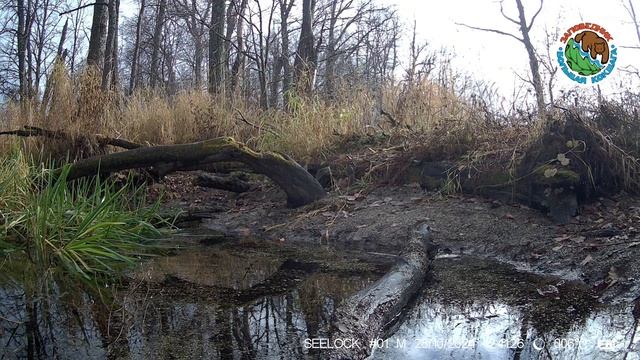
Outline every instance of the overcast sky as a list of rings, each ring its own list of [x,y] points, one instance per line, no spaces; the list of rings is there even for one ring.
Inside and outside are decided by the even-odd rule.
[[[394,4],[407,23],[412,23],[416,18],[419,37],[428,41],[436,47],[443,45],[453,47],[457,55],[453,61],[454,65],[466,69],[480,79],[496,82],[505,92],[509,92],[518,81],[514,74],[516,72],[522,75],[528,75],[528,58],[524,46],[514,39],[497,34],[472,30],[454,24],[465,23],[473,26],[498,29],[519,35],[517,26],[502,17],[500,13],[500,0],[449,0],[439,1],[417,0],[386,0],[385,3]],[[630,18],[624,7],[622,0],[546,0],[532,30],[532,37],[539,51],[544,50],[545,27],[552,31],[557,25],[564,30],[580,22],[589,22],[596,23],[606,28],[611,33],[615,46],[640,46]],[[640,50],[632,49],[619,49],[617,69],[630,65],[640,66]],[[617,76],[605,79],[602,87],[608,94],[615,90],[617,81],[626,81],[630,78],[617,70]],[[518,18],[514,0],[504,0],[505,12],[513,18]],[[523,0],[526,12],[531,16],[539,6],[539,0]],[[573,86],[573,82],[560,73],[560,86]],[[640,16],[640,0],[633,0],[636,11]]]

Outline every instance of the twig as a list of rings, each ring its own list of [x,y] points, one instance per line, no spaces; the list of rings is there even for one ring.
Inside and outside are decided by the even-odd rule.
[[[262,132],[263,128],[262,127],[255,124],[247,120],[243,114],[239,109],[236,108],[234,109],[238,115],[237,119],[254,128]],[[265,127],[264,130],[274,135],[280,138],[280,134],[273,130],[268,127]]]
[[[512,37],[520,42],[524,42],[524,40],[510,33],[505,32],[500,30],[488,28],[484,28],[472,26],[462,23],[454,23],[457,25],[466,27],[470,29],[488,32],[491,32],[506,36]]]
[[[97,3],[92,3],[83,5],[76,8],[72,9],[62,12],[59,13],[60,16],[64,15],[92,6],[99,5],[104,6],[108,6],[108,4],[107,2],[101,3],[95,2]]]
[[[399,123],[398,122],[392,115],[384,110],[385,109],[380,108],[380,115],[382,115],[386,117],[389,121],[393,127],[397,127]]]

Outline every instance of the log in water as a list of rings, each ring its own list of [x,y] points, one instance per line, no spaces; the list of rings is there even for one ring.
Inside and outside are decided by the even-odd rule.
[[[430,240],[431,229],[424,223],[419,223],[410,230],[410,237],[406,247],[394,266],[386,275],[368,287],[360,291],[348,299],[337,309],[332,334],[332,339],[349,339],[359,345],[348,348],[344,347],[333,349],[327,358],[334,359],[364,359],[371,354],[370,342],[385,336],[385,331],[398,317],[411,298],[420,290],[426,278],[436,247]]]

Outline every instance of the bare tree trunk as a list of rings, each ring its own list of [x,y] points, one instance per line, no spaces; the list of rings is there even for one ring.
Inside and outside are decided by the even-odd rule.
[[[303,95],[310,95],[313,84],[313,78],[315,70],[316,55],[314,43],[314,37],[312,25],[315,6],[315,0],[303,0],[303,12],[302,25],[300,37],[294,65],[295,75],[295,83],[296,91]]]
[[[230,90],[230,94],[235,93],[240,82],[240,69],[244,67],[245,54],[244,53],[244,19],[239,19],[236,25],[236,56],[232,65],[231,69]],[[237,14],[241,18],[244,14],[244,6],[241,11]],[[247,3],[243,0],[243,4]]]
[[[102,75],[102,89],[106,90],[110,87],[110,82],[113,69],[114,59],[113,60],[114,48],[116,45],[117,17],[118,17],[116,0],[109,0],[108,7],[108,26],[106,42],[105,57]]]
[[[538,9],[527,24],[527,21],[523,5],[521,0],[515,0],[518,12],[518,19],[514,19],[505,13],[502,2],[500,0],[500,10],[503,17],[512,23],[518,25],[522,38],[510,33],[490,28],[484,28],[472,26],[464,24],[457,24],[467,27],[471,29],[495,33],[513,38],[519,41],[525,46],[528,56],[532,79],[531,83],[533,84],[535,93],[538,112],[544,118],[546,111],[545,112],[544,90],[540,74],[538,60],[535,49],[531,41],[529,34],[534,23],[542,8],[544,0],[540,0],[540,4]]]
[[[156,87],[160,79],[160,73],[159,62],[161,41],[166,7],[166,0],[160,0],[159,6],[156,18],[155,29],[154,29],[152,50],[150,82],[150,87]]]
[[[209,32],[209,93],[213,94],[218,93],[222,90],[222,83],[224,75],[224,42],[225,0],[213,0],[212,5],[212,10],[210,27]]]
[[[41,105],[41,109],[46,111],[48,107],[49,102],[51,98],[52,84],[54,72],[58,63],[64,66],[65,51],[64,50],[64,41],[65,43],[68,28],[68,24],[69,20],[67,19],[64,25],[61,33],[57,51],[56,54],[56,58],[54,62],[53,70],[46,83],[42,101]]]
[[[162,68],[167,68],[167,80],[168,78],[167,87],[167,93],[170,95],[174,95],[177,91],[176,77],[174,52],[175,50],[172,43],[166,40],[164,47],[164,54],[163,63],[167,65]]]
[[[279,0],[281,20],[281,51],[283,75],[282,82],[283,101],[285,109],[288,107],[292,75],[291,65],[289,59],[289,36],[288,27],[289,15],[294,4],[293,0],[287,4],[287,0]]]
[[[25,100],[28,95],[28,87],[26,83],[26,44],[28,37],[26,30],[26,17],[24,0],[17,0],[17,14],[18,18],[17,41],[18,72],[19,82],[19,90],[20,100]]]
[[[335,29],[337,21],[337,8],[338,0],[333,0],[331,6],[331,12],[329,22],[328,40],[326,54],[326,63],[325,86],[325,96],[328,98],[332,98],[335,94],[335,67],[336,63],[335,34]]]
[[[238,86],[240,83],[241,69],[244,68],[245,61],[244,46],[244,20],[243,18],[248,1],[249,0],[242,0],[242,1],[236,15],[237,15],[238,19],[236,23],[236,45],[237,53],[231,68],[231,74],[230,91],[232,95],[236,91]]]
[[[236,22],[240,20],[238,13],[238,5],[237,0],[229,0],[229,4],[226,10],[226,25],[225,30],[226,30],[224,38],[225,39],[224,46],[224,51],[225,69],[230,69],[231,65],[230,53],[230,49],[233,33],[236,27]]]
[[[56,55],[59,58],[64,58],[64,44],[66,40],[66,37],[68,29],[68,24],[69,20],[67,19],[66,19],[62,29],[58,46],[57,50]]]
[[[202,61],[204,58],[204,47],[202,44],[202,38],[195,39],[193,55],[194,67],[193,65],[194,84],[196,89],[200,89],[200,86],[202,86]]]
[[[27,98],[33,98],[33,87],[32,89],[33,81],[33,66],[31,46],[31,41],[30,41],[35,14],[32,11],[33,8],[31,0],[28,0],[26,10],[26,28],[25,32],[26,36],[25,40],[26,42],[26,89],[27,93],[26,94]]]
[[[202,85],[202,64],[204,56],[204,48],[201,35],[194,39],[194,85],[198,90]]]
[[[138,73],[137,74],[138,68],[140,46],[140,42],[142,23],[144,14],[145,4],[145,0],[141,0],[140,4],[140,8],[137,21],[136,28],[136,34],[132,58],[130,79],[129,80],[129,94],[132,94],[137,85]]]
[[[279,85],[282,79],[282,56],[278,52],[278,47],[275,47],[275,51],[273,56],[272,67],[272,76],[270,86],[270,105],[273,107],[278,107],[279,97]]]
[[[268,109],[269,104],[268,104],[267,81],[267,71],[266,66],[261,66],[261,68],[258,72],[259,87],[260,93],[259,99],[260,103],[260,107],[265,110]]]
[[[96,1],[93,7],[93,17],[87,59],[87,65],[101,67],[104,61],[105,49],[107,32],[108,8],[107,0],[96,0]]]
[[[202,85],[202,65],[204,57],[204,44],[203,40],[204,30],[204,26],[198,17],[198,4],[197,0],[191,0],[190,27],[190,31],[192,35],[194,43],[194,66],[193,70],[194,74],[194,85],[198,90]]]
[[[111,85],[113,89],[118,89],[119,85],[119,78],[118,47],[119,25],[119,14],[120,0],[115,0],[115,12],[116,14],[114,32],[114,37],[112,49],[112,55],[111,59],[112,63],[111,70]]]
[[[417,23],[415,19],[414,21],[412,35],[410,46],[410,57],[409,66],[407,70],[406,69],[406,74],[407,84],[411,87],[415,85],[416,76],[418,64],[419,59],[421,50],[418,46],[416,41],[417,31]]]
[[[522,39],[528,53],[530,69],[532,74],[532,80],[535,92],[537,106],[539,114],[544,116],[545,112],[545,107],[544,92],[539,69],[539,65],[534,46],[531,41],[529,34],[535,15],[529,24],[527,24],[524,9],[521,0],[516,0],[519,16],[520,30],[523,37]]]
[[[73,42],[71,54],[70,65],[70,69],[71,73],[75,72],[76,59],[79,50],[80,36],[79,37],[81,20],[83,17],[83,10],[79,10],[75,12],[74,24],[73,37]],[[80,0],[78,0],[78,4],[81,4],[83,2]]]
[[[629,0],[628,3],[629,7],[627,9],[632,20],[636,31],[636,35],[638,40],[638,44],[640,45],[640,22],[637,16],[635,9],[631,0]]]
[[[33,8],[34,18],[37,16],[39,18],[37,22],[37,28],[35,32],[35,38],[33,42],[36,47],[35,56],[34,82],[32,88],[34,92],[33,96],[38,98],[38,93],[40,89],[40,82],[43,75],[44,63],[44,56],[45,48],[48,44],[46,37],[48,21],[51,15],[50,0],[44,0],[41,4],[36,3],[35,7],[41,7],[42,13],[38,15],[35,13],[39,10]]]

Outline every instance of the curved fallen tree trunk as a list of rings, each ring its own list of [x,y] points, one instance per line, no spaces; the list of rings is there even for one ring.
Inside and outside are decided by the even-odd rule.
[[[333,340],[339,339],[343,340],[348,339],[358,346],[348,347],[335,347],[328,355],[328,359],[366,359],[371,353],[370,342],[384,338],[389,327],[401,314],[403,309],[412,297],[419,291],[425,280],[436,248],[429,238],[430,228],[423,222],[412,229],[408,245],[398,259],[395,266],[383,277],[368,287],[360,291],[345,301],[336,311],[335,319],[331,336]]]
[[[325,191],[315,178],[293,160],[285,155],[271,152],[257,152],[229,137],[220,138],[187,144],[141,147],[132,150],[103,155],[81,160],[71,164],[67,178],[71,180],[83,177],[114,172],[128,169],[152,167],[160,174],[187,169],[191,169],[217,162],[242,162],[255,171],[268,177],[284,190],[287,196],[287,202],[290,207],[296,207],[308,204],[326,196]],[[61,173],[62,169],[57,172]]]
[[[26,125],[21,129],[0,132],[0,135],[14,135],[20,137],[43,137],[51,139],[66,140],[74,140],[86,141],[87,136],[78,134],[76,135],[72,135],[62,131],[45,129],[38,127]],[[131,142],[127,140],[118,138],[112,138],[100,135],[94,135],[93,137],[99,146],[109,145],[129,150],[138,148],[143,146],[143,145]]]

